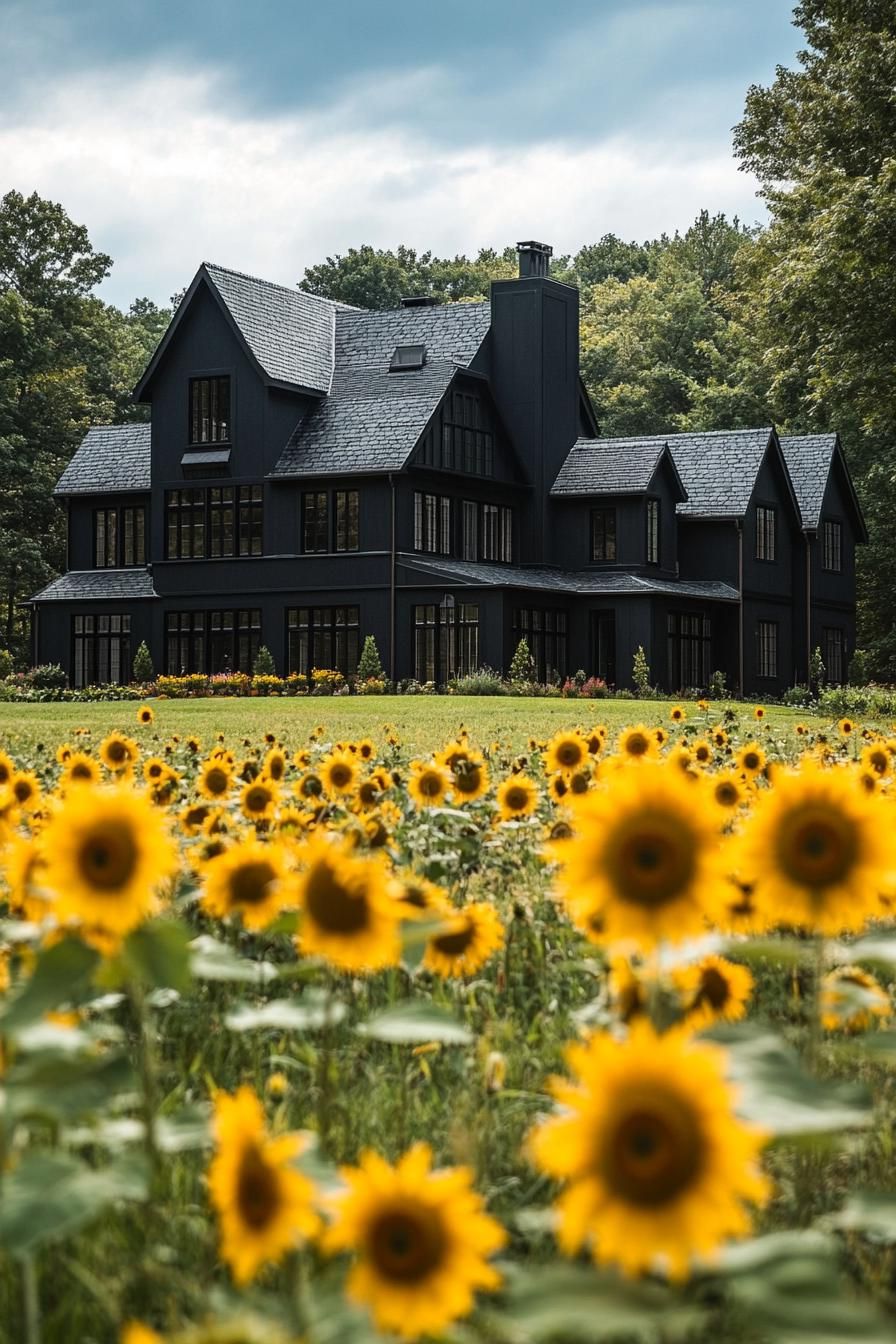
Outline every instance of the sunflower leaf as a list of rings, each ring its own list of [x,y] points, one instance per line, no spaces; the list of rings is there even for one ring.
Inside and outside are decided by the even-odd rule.
[[[277,977],[278,971],[274,965],[265,961],[256,961],[239,957],[230,947],[209,935],[200,935],[189,943],[190,967],[193,976],[202,980],[254,983],[264,985]]]
[[[73,1157],[59,1153],[28,1153],[4,1181],[3,1198],[0,1208],[0,1245],[15,1254],[24,1254],[47,1242],[65,1237],[94,1218],[109,1204],[122,1199],[139,1200],[146,1197],[146,1170],[142,1156],[128,1155],[99,1170],[93,1170]]]
[[[99,961],[99,952],[77,939],[67,938],[41,951],[31,977],[17,996],[8,1003],[0,1014],[0,1030],[7,1035],[15,1035],[17,1031],[39,1020],[48,1012],[65,1003],[76,1001],[84,992]]]
[[[367,1038],[395,1044],[416,1044],[432,1042],[463,1045],[470,1044],[473,1038],[472,1033],[452,1016],[426,1000],[408,1000],[383,1011],[356,1026],[356,1031]]]
[[[167,987],[183,992],[189,987],[191,976],[188,929],[179,921],[168,919],[157,919],[138,927],[126,938],[122,951],[122,957],[128,972],[144,984],[154,988]]]
[[[324,996],[310,992],[301,999],[279,998],[260,1006],[245,1003],[237,1005],[225,1018],[225,1025],[232,1031],[262,1030],[291,1031],[309,1031],[335,1025],[342,1021],[347,1011],[345,1005],[337,1000],[328,1001]]]

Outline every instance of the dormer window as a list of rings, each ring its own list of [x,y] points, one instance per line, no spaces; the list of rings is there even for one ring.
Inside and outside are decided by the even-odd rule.
[[[400,345],[395,347],[389,368],[389,372],[419,369],[423,367],[426,361],[426,347],[422,343],[412,345]]]
[[[189,418],[190,444],[212,444],[229,442],[231,437],[230,404],[230,376],[216,376],[190,379]]]

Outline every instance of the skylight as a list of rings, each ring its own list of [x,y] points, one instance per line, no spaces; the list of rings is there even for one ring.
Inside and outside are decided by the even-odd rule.
[[[425,365],[426,351],[425,345],[420,344],[400,345],[395,347],[389,368],[389,372],[417,369],[421,368]]]

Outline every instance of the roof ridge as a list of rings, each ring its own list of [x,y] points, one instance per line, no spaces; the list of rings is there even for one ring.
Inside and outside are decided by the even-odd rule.
[[[490,300],[479,300],[468,302],[461,300],[448,301],[424,307],[408,308],[402,305],[396,307],[384,309],[371,309],[350,305],[341,305],[343,311],[351,316],[374,317],[382,317],[398,314],[417,314],[424,313],[428,315],[440,312],[463,310],[486,309],[490,307]]]
[[[297,285],[291,286],[216,263],[204,260],[200,265],[207,270],[219,271],[229,275],[284,292],[294,297],[301,297],[319,302],[334,310],[338,308],[346,308],[352,311],[368,312],[373,310],[354,309],[349,305],[344,305],[337,301],[302,290]]]

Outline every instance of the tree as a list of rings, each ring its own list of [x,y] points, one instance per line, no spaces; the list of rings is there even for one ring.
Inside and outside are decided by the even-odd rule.
[[[491,249],[481,249],[474,260],[460,254],[452,259],[440,259],[428,251],[418,255],[415,249],[401,245],[393,251],[363,245],[306,270],[299,287],[309,292],[368,309],[398,308],[402,297],[431,295],[445,302],[487,298],[492,279],[511,278],[517,274],[516,250],[509,248],[500,254]],[[566,266],[567,258],[557,258],[558,266]]]
[[[145,641],[141,641],[133,661],[133,680],[138,683],[145,684],[153,681],[155,676],[154,667],[150,651]]]
[[[511,682],[525,684],[535,680],[535,664],[527,641],[524,636],[519,641],[509,668],[509,675]]]
[[[255,676],[276,676],[276,668],[273,657],[266,645],[261,645],[258,650],[254,661],[253,672]]]
[[[383,668],[374,635],[367,635],[364,641],[356,675],[359,682],[374,680],[378,681],[385,680],[385,672]]]
[[[876,675],[896,675],[896,632],[892,612],[892,589],[881,580],[895,568],[889,536],[896,499],[896,235],[896,18],[890,0],[805,0],[795,9],[795,22],[804,29],[808,45],[798,53],[798,69],[779,68],[770,87],[753,86],[748,92],[744,117],[735,131],[735,149],[743,167],[758,176],[773,222],[739,263],[751,310],[747,316],[762,344],[771,378],[770,393],[777,420],[793,432],[839,428],[873,532],[860,563],[861,639]]]

